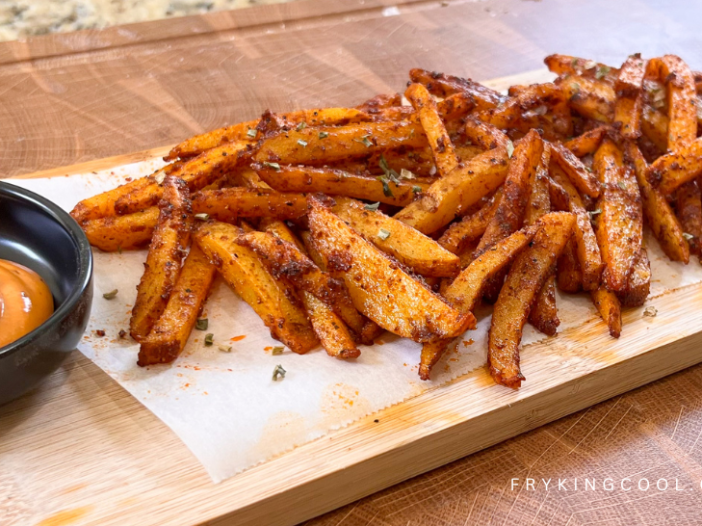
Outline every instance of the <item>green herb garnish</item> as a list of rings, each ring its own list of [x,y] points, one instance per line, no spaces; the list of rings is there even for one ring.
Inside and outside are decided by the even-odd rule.
[[[386,240],[390,237],[391,233],[391,232],[383,228],[380,228],[378,232],[378,237],[382,240]]]
[[[107,300],[111,300],[115,298],[116,297],[118,293],[118,289],[115,289],[111,291],[103,294],[103,298]]]
[[[598,215],[602,213],[602,210],[600,209],[595,209],[597,210],[589,211],[588,213],[591,219]]]
[[[300,131],[307,127],[306,122],[303,121],[298,124],[295,129],[297,130],[295,131]]]
[[[308,143],[305,141],[301,139],[298,139],[297,142],[299,145],[303,147],[303,148],[307,146]]]
[[[394,197],[394,195],[391,190],[389,185],[389,181],[387,177],[383,175],[384,176],[378,176],[377,179],[378,180],[382,183],[383,188],[383,192],[386,197]]]
[[[282,346],[277,346],[272,348],[272,355],[279,355],[283,354],[284,350],[284,347]]]
[[[326,132],[322,131],[318,134],[319,139],[324,139],[328,137],[330,135]]]
[[[210,217],[209,214],[205,213],[199,213],[194,215],[194,218],[201,221],[205,221],[209,220]]]
[[[278,381],[279,378],[282,379],[285,377],[287,371],[282,367],[283,366],[279,364],[275,366],[272,377],[273,381]]]
[[[689,233],[686,233],[686,232],[682,234],[684,238],[688,241],[689,241],[695,238],[695,236]]]
[[[229,353],[232,351],[232,346],[220,345],[218,345],[218,347],[219,351]]]
[[[421,193],[423,189],[421,188],[423,187],[419,186],[416,185],[412,187],[412,190],[415,195],[416,194]]]
[[[204,341],[204,345],[207,346],[212,346],[213,344],[213,340],[214,336],[213,333],[208,333],[205,337]]]
[[[281,171],[279,170],[281,169],[279,163],[273,162],[264,162],[263,164],[268,167],[273,169],[277,171]]]
[[[200,318],[202,319],[197,319],[195,327],[198,330],[203,331],[208,329],[208,319],[206,318]]]
[[[254,138],[257,136],[258,130],[254,128],[247,130],[247,136],[253,138]]]
[[[609,73],[611,69],[607,66],[602,65],[604,66],[599,66],[596,71],[595,77],[599,80],[603,78]]]
[[[511,158],[513,154],[514,150],[514,145],[510,139],[509,141],[508,139],[506,148],[507,150],[508,158]]]
[[[376,203],[371,203],[365,204],[364,208],[367,210],[373,211],[377,211],[379,207],[380,203],[381,202],[374,202]]]

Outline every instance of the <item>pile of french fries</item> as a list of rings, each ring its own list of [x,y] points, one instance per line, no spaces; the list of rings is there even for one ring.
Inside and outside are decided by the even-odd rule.
[[[106,251],[149,248],[130,324],[130,334],[140,345],[138,365],[172,362],[183,351],[217,273],[262,319],[274,338],[301,355],[321,344],[330,356],[348,360],[360,356],[359,344],[369,345],[385,331],[422,343],[419,374],[425,380],[453,340],[477,325],[473,312],[480,302],[494,303],[487,360],[494,381],[516,389],[522,383],[519,354],[523,326],[528,322],[547,335],[555,335],[559,324],[555,290],[589,293],[613,337],[620,337],[623,308],[643,305],[649,293],[651,271],[642,233],[645,220],[670,260],[685,262],[702,251],[702,204],[698,177],[702,172],[702,138],[697,139],[702,78],[672,54],[648,60],[632,54],[618,69],[580,58],[554,54],[544,60],[557,79],[546,84],[512,86],[506,96],[468,79],[414,69],[404,95],[380,95],[354,108],[329,108],[278,114],[267,112],[259,119],[230,126],[185,140],[164,157],[168,164],[155,173],[80,202],[72,212],[94,246]]]

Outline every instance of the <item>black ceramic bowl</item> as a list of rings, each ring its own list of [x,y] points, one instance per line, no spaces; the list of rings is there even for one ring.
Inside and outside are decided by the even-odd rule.
[[[76,222],[65,212],[52,202],[34,193],[0,181],[0,258],[22,264],[38,273],[45,280],[53,295],[55,311],[48,320],[31,332],[12,343],[0,348],[0,405],[21,395],[55,370],[76,346],[84,332],[89,318],[92,296],[92,253],[86,237]]]

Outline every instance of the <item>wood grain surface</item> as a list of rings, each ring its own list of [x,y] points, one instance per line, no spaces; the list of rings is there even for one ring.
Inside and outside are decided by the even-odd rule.
[[[637,51],[649,56],[671,52],[683,55],[695,69],[702,69],[698,28],[702,6],[687,2],[639,1],[588,1],[392,2],[311,0],[230,14],[186,18],[170,24],[160,22],[0,45],[0,175],[8,177],[59,167],[168,145],[196,132],[256,116],[264,109],[282,110],[305,106],[355,103],[378,92],[402,90],[409,67],[424,67],[484,79],[540,68],[543,56],[555,51],[589,56],[612,64]],[[698,366],[558,421],[312,520],[311,525],[408,524],[698,524],[702,493],[702,367]],[[196,523],[224,515],[228,502],[242,498],[224,485],[214,487],[182,444],[150,413],[86,359],[77,353],[38,390],[0,409],[0,524],[33,524],[41,516],[43,525],[105,524],[104,517],[127,517],[144,506],[143,495],[148,495],[154,513],[133,524]],[[677,480],[682,491],[606,491],[573,491],[573,478],[613,478],[617,484],[627,476],[636,484],[639,478]],[[368,472],[376,489],[427,468],[433,458],[417,458],[417,463],[397,472]],[[302,492],[271,520],[280,523],[304,517],[297,510],[316,496]],[[524,489],[525,478],[568,479],[565,490]],[[538,426],[552,407],[524,415],[523,430]],[[440,458],[457,458],[471,450],[456,437],[453,451],[434,451]],[[611,382],[627,385],[637,370],[621,367]],[[676,361],[695,354],[701,342],[687,339]],[[334,469],[332,459],[326,466],[312,461],[298,476],[307,478],[312,470]],[[159,483],[156,475],[165,469],[178,483]],[[408,430],[422,425],[419,420],[398,415]],[[614,392],[587,393],[585,402],[611,396]],[[107,477],[84,466],[102,466],[109,459]],[[656,357],[663,373],[670,362],[664,353]],[[110,487],[109,503],[95,498]],[[512,491],[510,479],[519,477],[523,484]],[[63,474],[61,486],[51,482],[56,473]],[[695,331],[694,318],[683,330]],[[692,305],[695,296],[681,296]],[[44,487],[40,495],[28,489]]]

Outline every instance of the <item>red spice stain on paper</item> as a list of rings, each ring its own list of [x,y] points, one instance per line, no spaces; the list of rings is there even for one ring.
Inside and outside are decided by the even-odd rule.
[[[240,335],[231,338],[230,341],[234,341],[235,342],[240,341],[246,338],[246,335]]]

